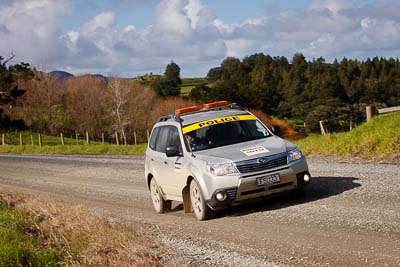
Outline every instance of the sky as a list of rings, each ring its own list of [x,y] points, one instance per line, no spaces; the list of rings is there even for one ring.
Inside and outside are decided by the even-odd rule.
[[[181,77],[204,77],[210,68],[218,66],[226,56],[241,58],[259,52],[273,56],[285,56],[290,60],[296,52],[301,52],[309,60],[323,56],[328,62],[345,57],[363,60],[369,57],[400,57],[400,0],[394,0],[249,0],[245,1],[241,0],[0,0],[0,55],[6,57],[12,53],[16,55],[14,62],[27,62],[38,69],[46,71],[61,70],[77,75],[91,73],[124,77],[131,77],[151,72],[158,74],[163,72],[168,62],[175,61],[181,68]]]

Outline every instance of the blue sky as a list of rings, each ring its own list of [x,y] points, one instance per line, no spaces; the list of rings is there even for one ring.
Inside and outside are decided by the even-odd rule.
[[[74,74],[95,73],[107,74],[129,77],[151,72],[160,73],[172,59],[179,64],[185,77],[204,76],[211,67],[218,66],[225,57],[230,56],[241,58],[254,53],[261,52],[275,56],[285,56],[290,59],[295,52],[301,52],[309,59],[323,56],[328,62],[341,57],[364,59],[375,56],[398,57],[400,52],[400,1],[396,0],[279,0],[124,0],[0,0],[0,49],[0,55],[7,56],[12,50],[17,56],[17,60],[28,62],[40,69],[49,70],[58,69],[68,71]]]

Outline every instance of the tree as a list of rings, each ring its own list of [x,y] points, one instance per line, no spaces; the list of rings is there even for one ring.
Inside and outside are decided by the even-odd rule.
[[[68,128],[67,123],[68,118],[65,113],[65,108],[63,105],[63,100],[65,100],[65,86],[52,78],[44,72],[35,72],[35,78],[31,80],[19,83],[26,89],[26,93],[22,97],[18,99],[16,110],[19,110],[21,114],[21,118],[25,121],[26,125],[35,131],[43,133],[56,134],[61,130]]]
[[[127,127],[130,123],[128,115],[128,109],[127,104],[129,92],[129,87],[121,82],[121,79],[113,78],[109,83],[109,87],[111,92],[112,114],[114,118],[114,122],[113,126],[120,131],[125,145],[127,144],[126,131]]]
[[[24,123],[20,120],[13,121],[10,116],[4,113],[4,109],[1,106],[5,104],[14,104],[17,98],[21,96],[25,93],[25,90],[20,88],[17,83],[21,80],[29,80],[34,76],[32,71],[28,63],[20,62],[22,63],[7,67],[7,65],[16,55],[12,53],[9,58],[5,59],[0,56],[0,123],[0,127],[4,129],[7,128],[19,128],[24,127]]]
[[[164,78],[168,81],[172,81],[176,84],[178,85],[182,83],[180,76],[180,68],[177,64],[172,61],[172,62],[167,65],[164,74]]]
[[[201,101],[208,102],[209,100],[209,94],[211,90],[211,88],[204,84],[199,84],[201,85],[196,85],[191,91],[189,95],[190,98],[199,101],[203,100]]]
[[[207,80],[210,82],[214,82],[221,78],[222,74],[222,68],[220,67],[214,67],[216,68],[212,68],[208,71],[207,76]]]
[[[164,78],[157,78],[157,79],[153,81],[151,86],[155,92],[159,95],[163,97],[172,96],[179,96],[180,94],[180,89],[177,85],[173,80],[168,80]]]

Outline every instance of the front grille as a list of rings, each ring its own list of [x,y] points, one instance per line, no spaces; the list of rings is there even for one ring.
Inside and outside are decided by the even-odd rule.
[[[236,163],[236,166],[240,173],[245,173],[256,172],[271,169],[278,167],[287,165],[287,155],[286,153],[283,153],[275,155],[255,159],[239,162]]]

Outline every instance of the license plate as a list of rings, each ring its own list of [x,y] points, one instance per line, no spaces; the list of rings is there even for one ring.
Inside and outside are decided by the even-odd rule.
[[[273,174],[275,175],[270,175],[257,178],[256,181],[258,186],[270,184],[278,182],[280,182],[280,178],[278,174]]]

